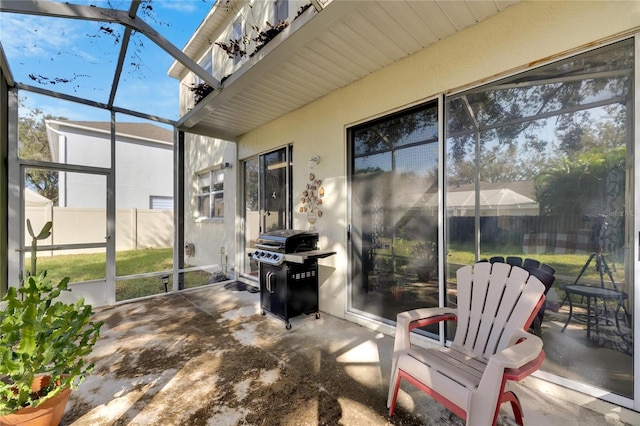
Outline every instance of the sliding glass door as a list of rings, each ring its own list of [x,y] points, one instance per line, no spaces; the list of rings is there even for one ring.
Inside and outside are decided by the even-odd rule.
[[[244,239],[244,253],[253,248],[261,233],[290,228],[292,215],[291,180],[293,160],[293,153],[292,146],[288,146],[243,161],[243,207]],[[242,270],[244,276],[258,280],[258,263],[243,255],[244,263]]]
[[[444,139],[440,141],[438,103],[432,102],[352,127],[347,132],[350,232],[349,311],[392,324],[398,312],[413,308],[457,305],[455,272],[460,266],[482,261],[542,265],[553,275],[538,326],[532,330],[544,340],[546,359],[538,375],[563,385],[580,389],[629,408],[637,399],[634,352],[639,239],[637,211],[638,187],[635,92],[636,64],[634,40],[628,39],[444,98]],[[444,151],[443,170],[438,167],[439,148]],[[442,197],[438,193],[440,175],[444,180]],[[438,257],[440,243],[447,258]],[[441,216],[446,226],[438,231]],[[453,329],[448,329],[445,338],[452,336]]]
[[[445,111],[447,115],[446,170],[447,265],[451,277],[459,266],[479,260],[528,259],[548,265],[554,272],[555,280],[549,290],[539,332],[544,342],[546,357],[542,370],[567,385],[576,382],[606,391],[612,397],[634,398],[633,314],[635,310],[634,261],[633,183],[638,161],[634,153],[634,42],[626,40],[446,98]],[[455,281],[449,280],[448,291],[455,292]]]
[[[348,133],[351,228],[351,263],[350,310],[386,321],[394,321],[398,312],[416,307],[439,306],[438,263],[438,103],[434,101],[408,110],[351,128]]]

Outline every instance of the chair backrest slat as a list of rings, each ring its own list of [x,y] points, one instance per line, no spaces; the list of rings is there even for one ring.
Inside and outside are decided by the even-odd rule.
[[[504,263],[494,263],[485,262],[461,268],[457,271],[458,307],[458,322],[453,344],[488,359],[492,355],[512,343],[512,337],[517,330],[522,330],[545,289],[542,283],[522,268]]]
[[[488,271],[482,271],[482,281],[487,280],[486,296],[483,303],[480,299],[475,299],[473,304],[482,310],[482,315],[475,326],[478,330],[478,335],[476,341],[471,344],[468,341],[464,348],[478,354],[484,354],[487,343],[491,335],[495,334],[496,330],[496,326],[495,319],[499,313],[506,288],[509,275],[511,269],[510,265],[503,263],[495,263],[490,267]],[[474,281],[473,285],[475,289],[477,274],[474,274]],[[502,325],[498,324],[499,328]]]
[[[544,295],[545,287],[539,279],[534,276],[530,275],[526,282],[516,304],[514,305],[510,321],[505,326],[504,333],[496,348],[495,353],[514,343],[512,340],[515,332],[524,329],[527,322],[542,296]]]
[[[471,289],[471,309],[469,323],[469,327],[465,340],[464,347],[466,350],[473,351],[476,343],[478,340],[479,326],[482,322],[482,318],[484,313],[484,303],[478,303],[479,300],[486,301],[490,289],[491,269],[491,264],[485,263],[478,268],[474,270],[473,283]]]
[[[494,327],[493,332],[488,341],[483,355],[489,357],[498,351],[505,338],[509,339],[513,332],[510,334],[508,330],[511,324],[518,319],[517,314],[514,310],[519,302],[525,288],[525,284],[529,275],[527,271],[518,267],[512,267],[507,280],[503,298],[501,302],[499,310],[494,321]],[[526,321],[530,312],[522,323]]]
[[[460,347],[464,345],[469,327],[471,304],[471,283],[473,280],[473,268],[469,265],[457,270],[456,274],[457,278],[457,313],[456,332],[454,338],[453,345]]]

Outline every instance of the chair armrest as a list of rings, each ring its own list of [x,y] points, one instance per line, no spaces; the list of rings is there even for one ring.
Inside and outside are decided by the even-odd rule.
[[[457,317],[457,309],[448,307],[441,308],[423,308],[402,312],[397,315],[396,333],[394,343],[394,353],[401,350],[410,348],[410,333],[413,328],[420,327],[447,320],[455,320]]]
[[[473,417],[477,420],[473,424],[490,424],[493,416],[498,414],[495,410],[496,404],[499,410],[500,402],[506,402],[500,396],[506,381],[519,381],[536,371],[542,363],[545,355],[542,349],[542,340],[538,337],[521,330],[516,335],[514,341],[515,343],[490,357],[477,389],[471,396],[467,413],[467,419]]]
[[[489,363],[495,363],[500,364],[501,368],[506,369],[517,369],[538,358],[542,351],[543,343],[539,337],[529,333],[522,331],[514,336],[517,343],[510,346],[497,353],[490,358]]]

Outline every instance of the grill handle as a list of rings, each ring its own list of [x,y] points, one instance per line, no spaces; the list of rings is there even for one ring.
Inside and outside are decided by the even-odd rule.
[[[272,278],[274,277],[274,273],[272,272],[267,272],[266,277],[266,281],[265,285],[268,292],[272,294],[274,293],[274,290],[272,288]]]

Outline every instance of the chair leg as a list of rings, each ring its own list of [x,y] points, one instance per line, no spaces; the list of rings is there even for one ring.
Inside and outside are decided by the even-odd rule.
[[[501,402],[510,402],[514,415],[515,421],[519,426],[524,426],[522,410],[519,400],[516,394],[512,391],[508,391],[503,393],[501,400]]]
[[[389,407],[389,417],[393,416],[395,412],[395,408],[400,385],[401,378],[400,374],[398,374],[394,388],[393,399],[392,397],[391,403]]]

